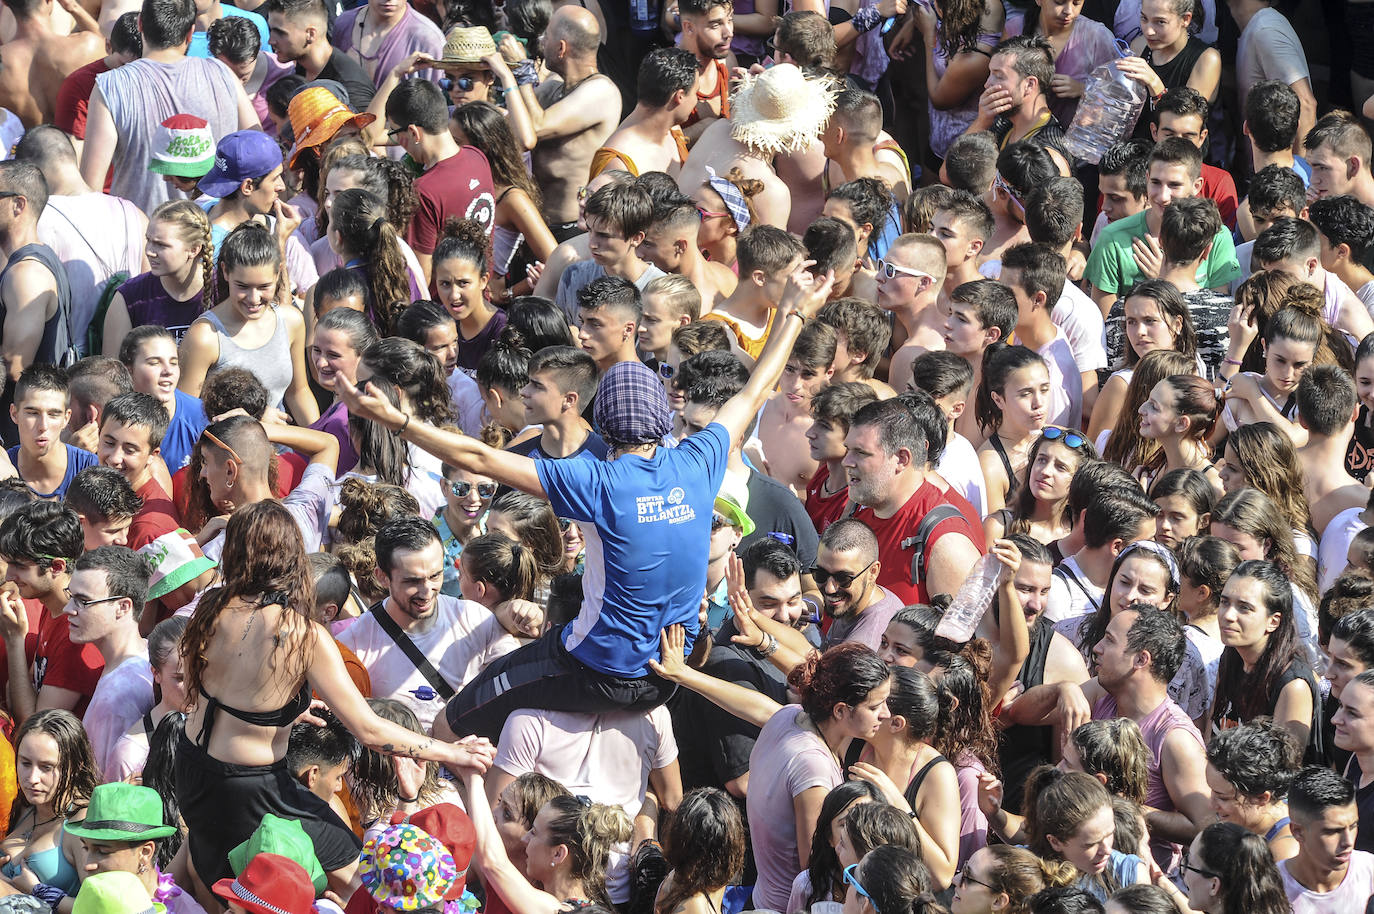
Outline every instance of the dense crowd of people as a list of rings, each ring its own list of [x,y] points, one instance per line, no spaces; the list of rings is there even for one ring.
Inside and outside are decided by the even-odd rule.
[[[503,0],[4,0],[0,24],[0,438],[0,914],[742,914],[1360,914],[1374,907],[1374,3],[1322,3],[1321,48],[1294,3],[1200,0]]]

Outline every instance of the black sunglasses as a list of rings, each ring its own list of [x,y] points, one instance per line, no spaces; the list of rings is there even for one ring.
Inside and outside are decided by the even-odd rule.
[[[461,76],[456,78],[452,82],[453,86],[461,92],[471,92],[477,82],[470,76]]]
[[[849,588],[857,578],[865,573],[877,560],[875,560],[856,573],[844,572],[832,572],[818,565],[813,566],[809,571],[814,581],[818,587],[822,587],[829,581],[833,579],[838,588]]]
[[[1194,872],[1208,878],[1221,878],[1219,875],[1211,871],[1196,867],[1191,865],[1189,861],[1189,850],[1185,846],[1180,863],[1180,869]]]

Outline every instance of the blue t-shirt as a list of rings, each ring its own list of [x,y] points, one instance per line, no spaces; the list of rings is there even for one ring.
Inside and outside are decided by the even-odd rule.
[[[75,476],[86,468],[98,465],[97,457],[90,452],[77,448],[69,444],[64,444],[67,454],[67,465],[64,477],[55,491],[47,493],[37,491],[30,486],[30,490],[40,499],[60,499],[65,498],[66,493]],[[6,452],[17,470],[19,465],[19,445],[15,445]]]
[[[629,455],[612,461],[588,460],[537,460],[537,475],[557,515],[585,523],[586,549],[583,605],[577,619],[563,629],[564,646],[579,661],[600,672],[628,679],[648,675],[647,662],[658,657],[660,630],[677,623],[686,627],[688,651],[698,633],[698,610],[705,585],[712,510],[725,473],[730,443],[727,429],[714,422],[704,430],[683,440],[675,449],[658,448],[651,460]]]
[[[208,423],[200,399],[177,389],[174,393],[176,410],[169,423],[161,445],[161,455],[170,473],[175,473],[188,463],[194,445]]]
[[[223,3],[221,6],[224,17],[238,16],[250,20],[258,29],[261,41],[261,53],[270,51],[269,42],[269,32],[266,20],[257,13],[240,9],[228,3]],[[192,37],[187,56],[209,58],[208,37],[207,32],[201,31],[194,31]]]

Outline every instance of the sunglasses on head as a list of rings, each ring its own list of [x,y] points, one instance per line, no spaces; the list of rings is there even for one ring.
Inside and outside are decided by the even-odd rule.
[[[994,186],[999,189],[1008,196],[1017,210],[1024,214],[1025,210],[1025,205],[1020,196],[1002,177],[1000,173],[995,175],[994,182]]]
[[[843,881],[847,884],[853,886],[858,893],[863,897],[868,900],[873,907],[876,914],[880,914],[879,910],[871,895],[860,883],[857,876],[857,871],[859,864],[855,863],[844,868],[843,873]]]
[[[876,561],[876,559],[857,572],[832,572],[819,565],[813,566],[809,571],[817,587],[822,587],[829,581],[833,579],[838,588],[849,588],[856,579],[864,574]]]
[[[1062,440],[1065,445],[1071,448],[1079,448],[1087,444],[1087,439],[1080,433],[1054,426],[1046,426],[1042,431],[1042,439],[1050,441]]]
[[[472,491],[474,484],[468,481],[459,481],[451,484],[450,489],[454,496],[460,498],[466,498]],[[493,497],[497,491],[498,485],[493,482],[475,484],[479,498],[486,499]]]

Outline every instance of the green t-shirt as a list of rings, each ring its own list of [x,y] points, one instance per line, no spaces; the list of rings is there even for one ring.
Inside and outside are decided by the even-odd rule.
[[[1132,252],[1132,240],[1147,236],[1146,223],[1147,209],[1107,225],[1102,231],[1085,267],[1084,277],[1098,290],[1121,297],[1142,278]],[[1231,234],[1223,227],[1215,236],[1208,256],[1197,272],[1196,281],[1204,288],[1226,287],[1241,274]]]

